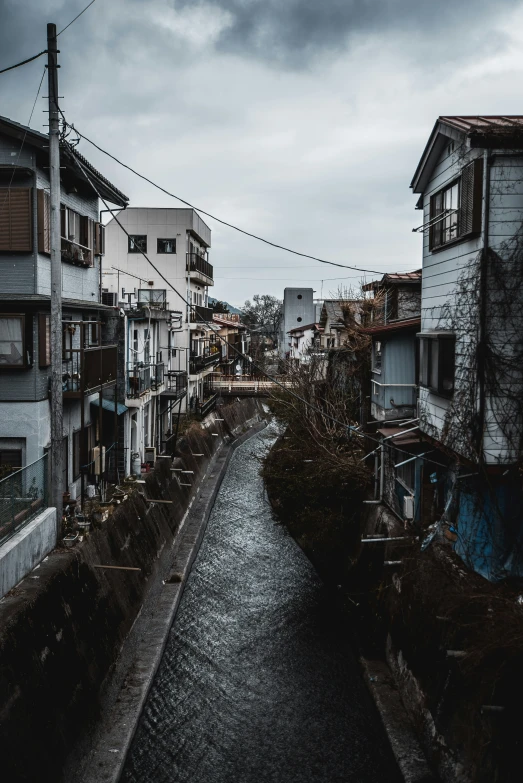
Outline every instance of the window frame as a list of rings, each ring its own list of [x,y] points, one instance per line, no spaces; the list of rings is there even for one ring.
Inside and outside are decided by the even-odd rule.
[[[429,252],[437,252],[454,244],[478,235],[481,231],[482,219],[483,179],[483,157],[478,157],[466,164],[456,176],[442,187],[430,195],[429,218],[430,222],[429,231]],[[443,225],[445,218],[441,212],[436,213],[435,206],[436,200],[441,197],[443,206],[444,193],[452,189],[456,185],[458,185],[457,224],[456,235],[444,241],[443,236],[444,230]],[[435,242],[435,231],[441,231],[442,241],[437,244]],[[436,219],[441,215],[441,220]],[[432,223],[435,219],[436,223]]]
[[[381,375],[382,371],[383,353],[383,340],[373,340],[372,345],[372,372]],[[376,358],[379,355],[379,363],[377,367]],[[375,350],[377,345],[380,345],[379,350]]]
[[[128,254],[133,254],[137,253],[139,254],[148,252],[147,247],[147,235],[134,235],[128,234]],[[137,239],[145,240],[145,247],[138,247],[136,243]]]
[[[176,248],[176,237],[172,238],[157,238],[157,254],[165,254],[174,255],[177,253]],[[170,251],[164,250],[160,250],[160,242],[172,242],[174,246],[174,250]]]
[[[22,362],[17,364],[0,363],[0,369],[14,369],[16,370],[25,369],[30,366],[27,356],[26,324],[26,318],[24,313],[0,313],[0,320],[5,319],[20,319],[21,325],[22,352]]]
[[[419,385],[432,393],[445,398],[452,398],[455,390],[456,364],[456,336],[453,332],[446,333],[421,333],[417,334],[419,341]],[[443,385],[446,379],[443,367],[448,358],[449,345],[453,362],[452,389],[445,389]],[[433,367],[434,345],[437,345],[437,368]],[[428,351],[424,357],[424,350]]]

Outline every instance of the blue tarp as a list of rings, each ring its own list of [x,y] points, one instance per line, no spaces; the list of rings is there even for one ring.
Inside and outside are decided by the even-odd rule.
[[[115,405],[114,401],[103,399],[102,402],[102,409],[110,412],[114,413],[115,409]],[[117,403],[117,414],[121,415],[129,409],[126,406],[120,403]],[[91,405],[95,406],[99,406],[99,399],[91,401]]]

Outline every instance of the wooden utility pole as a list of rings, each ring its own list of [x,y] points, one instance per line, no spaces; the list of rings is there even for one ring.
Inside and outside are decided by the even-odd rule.
[[[51,448],[51,503],[56,507],[57,521],[57,536],[61,535],[63,507],[63,414],[62,363],[62,295],[61,252],[60,177],[59,114],[58,105],[58,74],[56,25],[51,23],[47,25],[48,73],[50,203],[51,287]]]

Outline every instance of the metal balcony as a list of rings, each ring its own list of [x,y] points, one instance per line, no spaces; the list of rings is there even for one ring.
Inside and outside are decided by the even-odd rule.
[[[218,349],[214,351],[206,350],[202,355],[190,354],[190,373],[193,375],[203,371],[209,367],[216,365],[221,361],[221,351]]]
[[[193,324],[203,326],[207,321],[212,323],[213,319],[213,312],[212,308],[195,305],[192,305],[190,313],[190,323]]]
[[[143,365],[132,363],[127,367],[127,398],[138,398],[147,391],[152,388],[152,368],[154,371],[154,365]]]
[[[187,253],[187,263],[186,267],[191,279],[199,280],[203,285],[214,285],[213,274],[213,266],[207,261],[199,255],[195,253]]]

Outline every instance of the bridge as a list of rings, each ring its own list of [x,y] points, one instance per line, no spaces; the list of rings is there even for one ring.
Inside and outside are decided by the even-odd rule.
[[[213,374],[207,378],[211,390],[223,396],[269,396],[270,393],[281,388],[280,384],[286,388],[291,388],[292,384],[286,377],[278,378],[279,383],[270,380],[247,376]]]

